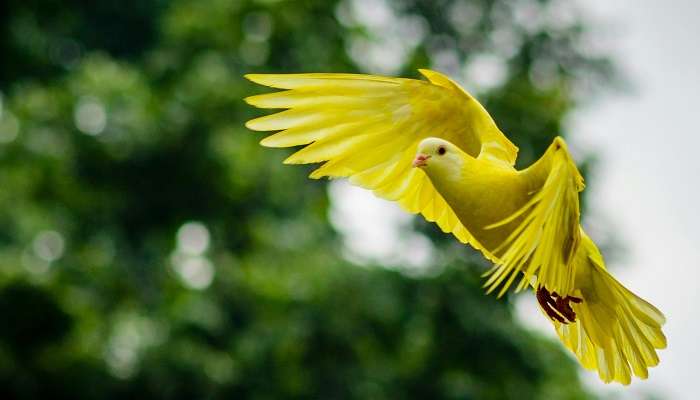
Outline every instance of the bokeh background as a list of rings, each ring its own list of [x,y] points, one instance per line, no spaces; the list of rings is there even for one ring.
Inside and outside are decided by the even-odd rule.
[[[604,2],[576,3],[560,0],[278,0],[145,0],[137,2],[58,0],[4,0],[0,10],[0,399],[123,399],[313,398],[352,399],[412,398],[497,399],[692,398],[692,364],[693,298],[697,303],[697,252],[692,245],[693,200],[673,190],[682,187],[697,196],[697,166],[685,161],[694,127],[690,116],[681,127],[663,122],[678,103],[655,103],[633,115],[611,111],[631,108],[610,95],[640,96],[648,75],[628,73],[635,57],[652,50],[681,51],[667,39],[624,42],[625,33],[663,34],[663,24],[647,25],[668,9],[639,11],[631,0],[609,10]],[[479,98],[520,149],[519,166],[532,162],[558,133],[569,138],[589,186],[583,197],[586,227],[602,247],[611,266],[674,319],[681,347],[661,353],[663,372],[628,390],[598,384],[559,344],[533,304],[514,295],[502,302],[482,293],[479,276],[487,265],[480,256],[426,223],[341,182],[307,181],[310,168],[281,166],[288,151],[259,148],[260,135],[245,130],[243,122],[261,113],[245,105],[241,98],[264,91],[241,78],[247,72],[368,72],[415,77],[420,66],[449,73]],[[661,89],[695,81],[688,63],[656,63]],[[683,39],[692,21],[680,7],[666,26]],[[657,223],[674,212],[682,225]],[[657,168],[651,160],[659,152],[668,159]],[[680,270],[693,276],[678,285]],[[671,59],[651,52],[648,60]],[[625,43],[641,51],[624,53]],[[682,199],[672,207],[663,199]],[[671,66],[685,66],[685,76]]]

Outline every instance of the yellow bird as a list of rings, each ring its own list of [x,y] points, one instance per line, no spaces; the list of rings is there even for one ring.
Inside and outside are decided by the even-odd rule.
[[[562,138],[557,137],[542,157],[528,168],[519,171],[513,168],[518,149],[499,129],[489,114],[477,100],[445,75],[429,70],[419,70],[429,81],[356,74],[250,74],[245,77],[258,84],[285,90],[249,97],[245,101],[258,108],[287,110],[248,121],[246,127],[256,131],[280,131],[262,139],[261,144],[268,147],[305,146],[284,161],[289,164],[324,163],[310,175],[312,179],[346,177],[354,184],[370,190],[381,198],[396,202],[409,213],[419,213],[459,240],[480,250],[495,266],[485,274],[487,293],[497,290],[500,297],[515,282],[517,291],[533,286],[540,307],[552,323],[561,340],[587,369],[596,370],[603,381],[630,384],[632,374],[645,380],[649,368],[660,363],[656,350],[666,347],[666,339],[661,328],[666,319],[659,310],[627,289],[609,274],[597,247],[581,228],[578,194],[585,186]]]

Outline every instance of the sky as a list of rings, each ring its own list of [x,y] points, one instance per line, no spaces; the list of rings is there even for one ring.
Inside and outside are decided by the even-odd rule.
[[[574,143],[598,154],[600,161],[589,198],[590,208],[610,219],[628,251],[613,267],[619,279],[632,289],[659,307],[667,316],[668,349],[661,352],[661,364],[650,371],[650,380],[634,384],[627,393],[630,399],[641,391],[657,391],[672,399],[695,399],[699,371],[696,364],[700,356],[700,346],[695,342],[700,336],[700,249],[697,227],[700,223],[697,201],[700,195],[698,154],[700,139],[696,109],[700,103],[700,25],[696,22],[700,12],[700,2],[689,0],[661,1],[622,1],[591,0],[585,2],[585,10],[595,19],[615,26],[610,33],[613,39],[606,44],[633,85],[633,93],[604,98],[574,115],[569,125]]]
[[[695,362],[700,358],[700,347],[695,342],[700,336],[700,235],[695,228],[700,224],[700,212],[695,204],[700,195],[697,152],[700,148],[700,134],[697,123],[700,100],[700,26],[700,2],[689,0],[662,1],[606,0],[581,0],[578,7],[599,27],[597,48],[608,49],[633,90],[604,95],[574,113],[566,123],[567,137],[575,154],[595,154],[598,160],[587,194],[589,217],[582,221],[592,237],[596,239],[597,221],[604,220],[625,250],[622,256],[614,258],[609,266],[626,286],[654,304],[667,315],[665,330],[670,345],[660,353],[661,364],[651,370],[647,381],[635,380],[630,387],[601,384],[594,373],[582,372],[583,379],[594,391],[627,399],[638,399],[644,394],[659,394],[662,398],[688,400],[696,398],[695,390],[700,374]],[[404,236],[411,219],[392,204],[375,198],[369,193],[342,182],[331,184],[332,219],[340,230],[346,234],[349,257],[369,254],[395,265],[405,265],[401,249],[412,248],[410,272],[420,271],[421,260],[429,260],[431,246],[414,235]],[[548,336],[556,337],[551,327],[538,311],[532,296],[521,296],[515,307],[522,322]]]

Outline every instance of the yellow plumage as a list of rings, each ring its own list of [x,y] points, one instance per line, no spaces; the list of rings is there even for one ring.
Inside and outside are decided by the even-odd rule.
[[[632,374],[646,379],[647,368],[658,363],[657,349],[664,348],[666,343],[661,328],[665,320],[658,310],[626,289],[609,275],[596,247],[579,226],[579,193],[585,186],[562,138],[556,138],[542,158],[526,169],[518,171],[513,167],[518,148],[506,138],[480,103],[447,77],[434,71],[419,70],[429,81],[351,74],[246,75],[251,81],[285,91],[249,97],[245,101],[257,107],[287,110],[249,121],[245,126],[256,131],[280,131],[260,141],[265,147],[305,146],[284,161],[291,164],[323,163],[310,177],[348,177],[352,183],[373,191],[378,196],[398,203],[408,212],[419,213],[462,242],[471,244],[494,263],[485,284],[488,293],[499,288],[499,297],[518,279],[516,290],[534,286],[542,309],[552,322],[561,339],[586,368],[596,369],[604,382],[617,381],[628,385]]]

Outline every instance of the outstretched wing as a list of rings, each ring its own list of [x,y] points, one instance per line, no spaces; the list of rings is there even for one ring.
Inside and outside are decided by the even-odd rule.
[[[522,278],[516,289],[518,291],[533,283],[564,296],[570,294],[573,289],[575,270],[570,266],[581,237],[579,223],[580,214],[578,193],[584,189],[583,180],[570,155],[563,139],[557,137],[542,158],[522,172],[528,181],[533,182],[533,194],[529,201],[519,210],[504,220],[490,226],[486,229],[498,227],[520,219],[520,224],[494,252],[500,255],[500,259],[489,272],[490,276],[485,284],[489,293],[503,283],[499,296],[505,292],[519,274],[523,273]]]
[[[474,157],[482,153],[513,165],[518,149],[501,133],[488,113],[476,100],[448,78],[434,71],[419,70],[429,81],[354,74],[252,74],[245,77],[258,84],[288,90],[249,97],[245,100],[255,107],[287,110],[248,121],[247,128],[258,131],[280,131],[262,140],[260,144],[270,147],[305,146],[284,161],[289,164],[324,163],[311,174],[311,178],[332,177],[348,177],[352,183],[372,191],[381,198],[397,202],[409,213],[420,213],[429,221],[435,221],[444,232],[450,232],[462,242],[471,244],[493,260],[493,255],[483,249],[462,224],[422,170],[411,168],[411,161],[421,140],[428,137],[438,137],[450,141]]]

